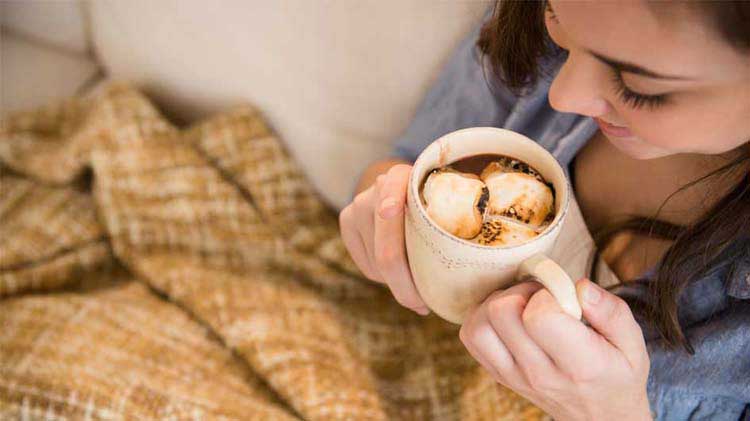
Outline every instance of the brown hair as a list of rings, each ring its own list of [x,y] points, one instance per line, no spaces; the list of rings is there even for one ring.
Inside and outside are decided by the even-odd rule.
[[[737,244],[746,244],[750,236],[750,173],[746,173],[740,182],[727,194],[715,203],[705,215],[687,226],[679,226],[657,219],[664,205],[676,194],[705,180],[724,174],[750,160],[750,153],[744,155],[682,187],[666,198],[652,218],[636,217],[603,228],[592,234],[597,245],[590,263],[590,278],[595,282],[597,277],[596,269],[601,249],[618,233],[628,231],[674,241],[661,259],[652,280],[627,280],[645,284],[648,292],[646,299],[627,298],[634,312],[658,331],[665,342],[672,348],[682,345],[690,354],[694,352],[680,325],[678,317],[678,300],[681,292],[691,283],[705,276],[728,258],[732,263],[728,273],[733,273],[739,260],[735,254],[747,251],[748,246],[732,247]],[[482,28],[477,45],[484,60],[489,61],[493,77],[517,94],[523,94],[524,89],[535,84],[542,73],[541,60],[561,53],[548,36],[544,23],[546,2],[503,1],[496,3],[493,16]],[[692,7],[700,7],[707,20],[731,46],[742,51],[750,50],[750,2],[742,1],[698,2]]]

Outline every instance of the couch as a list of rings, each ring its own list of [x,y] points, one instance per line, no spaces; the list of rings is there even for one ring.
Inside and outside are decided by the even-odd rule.
[[[493,3],[488,0],[251,0],[224,0],[212,5],[198,0],[23,1],[15,0],[0,2],[2,33],[2,114],[87,91],[102,81],[112,79],[131,81],[146,92],[173,121],[188,123],[240,103],[250,103],[261,111],[327,203],[338,210],[346,206],[361,170],[371,161],[389,155],[391,142],[404,130],[419,103],[453,48]]]

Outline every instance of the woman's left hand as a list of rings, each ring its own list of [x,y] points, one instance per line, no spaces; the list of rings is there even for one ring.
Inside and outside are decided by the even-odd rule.
[[[468,314],[460,331],[460,338],[470,353],[492,376],[496,381],[523,396],[552,416],[556,420],[598,420],[607,419],[628,420],[633,419],[642,420],[651,419],[646,387],[650,363],[642,332],[625,301],[583,278],[576,285],[577,294],[589,327],[563,312],[551,294],[537,282],[526,282],[494,293]]]

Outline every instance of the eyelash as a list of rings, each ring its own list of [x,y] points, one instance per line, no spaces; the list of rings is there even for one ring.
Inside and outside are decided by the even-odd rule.
[[[646,107],[650,109],[654,109],[665,104],[667,101],[666,95],[645,95],[634,92],[626,86],[619,71],[615,71],[613,77],[613,81],[615,84],[615,90],[621,101],[625,104],[630,106],[635,109]]]
[[[623,103],[635,109],[646,107],[650,109],[654,109],[666,103],[667,99],[666,95],[645,95],[634,92],[627,87],[619,71],[615,71],[613,77],[613,82],[615,85],[615,91],[617,95]],[[550,19],[558,23],[557,18],[549,2],[546,2],[545,7],[545,11],[550,15]]]
[[[545,12],[549,13],[550,15],[550,19],[551,19],[557,22],[557,19],[555,14],[549,3],[550,2],[545,2]]]

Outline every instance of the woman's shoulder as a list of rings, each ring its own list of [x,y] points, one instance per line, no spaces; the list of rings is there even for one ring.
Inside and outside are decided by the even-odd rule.
[[[648,384],[649,397],[658,419],[739,419],[750,399],[750,385],[747,381],[750,376],[750,366],[744,358],[739,358],[743,349],[750,347],[750,300],[730,300],[723,311],[686,329],[685,333],[695,352],[691,355],[681,349],[676,350],[663,346],[659,340],[647,341],[651,365]]]
[[[750,237],[740,237],[732,242],[724,251],[712,270],[705,276],[710,280],[718,281],[712,289],[720,288],[724,295],[733,299],[746,300],[750,300]],[[700,283],[696,283],[697,288],[693,295],[697,296],[706,294],[711,290],[710,283],[703,285]]]
[[[733,302],[745,302],[750,310],[750,241],[742,240],[735,240],[725,251],[720,259],[713,264],[711,269],[696,279],[692,280],[680,293],[678,304],[678,316],[682,326],[688,328],[710,319],[720,321],[722,315]],[[637,282],[621,284],[612,291],[624,298],[630,298],[637,301],[648,300],[650,296],[649,285],[657,268],[653,269],[647,277]],[[644,334],[647,340],[658,339],[660,334],[644,324]]]
[[[727,293],[734,298],[748,300],[750,300],[750,241],[745,241],[738,247],[741,250],[736,258],[731,262],[732,268],[727,276],[726,283]]]
[[[686,337],[696,352],[691,355],[680,349],[676,350],[664,346],[658,335],[652,336],[646,333],[651,365],[648,390],[650,398],[658,419],[739,419],[750,399],[750,366],[744,358],[738,358],[742,350],[750,348],[750,253],[745,242],[738,242],[737,248],[730,248],[715,270],[689,286],[683,293],[680,300],[680,316]]]

